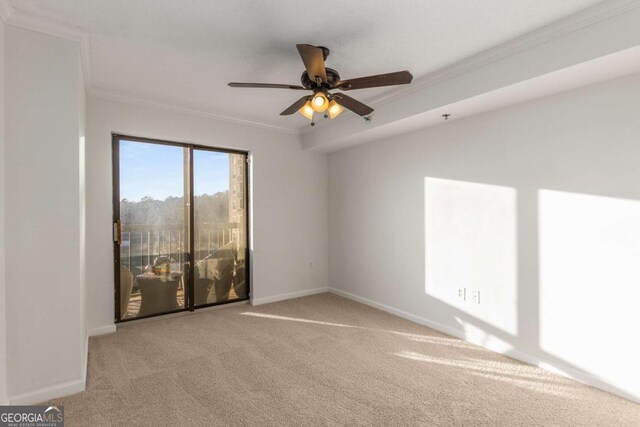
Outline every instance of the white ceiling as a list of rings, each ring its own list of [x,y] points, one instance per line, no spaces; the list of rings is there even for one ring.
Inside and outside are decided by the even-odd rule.
[[[278,114],[301,96],[301,92],[272,89],[239,89],[226,87],[229,81],[239,81],[298,84],[303,68],[295,47],[296,42],[327,46],[332,50],[326,66],[337,69],[343,79],[407,69],[417,78],[443,68],[467,57],[565,17],[600,2],[592,0],[362,0],[317,2],[297,0],[262,1],[250,0],[211,1],[203,0],[11,0],[15,9],[85,28],[90,34],[92,84],[94,88],[158,102],[289,128],[302,128],[309,122],[298,115],[282,117]],[[364,102],[388,89],[370,89],[349,93]]]

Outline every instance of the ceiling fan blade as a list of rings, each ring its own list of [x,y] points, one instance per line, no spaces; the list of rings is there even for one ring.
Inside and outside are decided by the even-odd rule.
[[[305,90],[305,88],[301,86],[297,85],[278,84],[260,83],[244,83],[232,82],[227,85],[231,87],[250,88],[273,88],[286,89],[301,90]]]
[[[341,90],[349,90],[369,88],[388,86],[407,84],[411,83],[413,77],[411,73],[407,70],[396,72],[383,74],[351,79],[338,82],[336,87]]]
[[[290,106],[286,109],[279,114],[281,115],[291,115],[295,113],[308,101],[310,97],[308,96],[304,96],[295,102]]]
[[[296,46],[307,71],[307,73],[310,79],[315,82],[315,76],[319,77],[323,82],[327,81],[326,71],[324,61],[323,49],[307,44],[297,44]]]
[[[361,116],[365,116],[371,114],[374,110],[374,109],[344,94],[334,94],[333,98],[337,103]]]

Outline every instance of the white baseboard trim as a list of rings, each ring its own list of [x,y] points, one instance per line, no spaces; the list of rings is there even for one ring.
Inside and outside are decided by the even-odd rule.
[[[260,298],[251,298],[251,305],[255,306],[285,300],[329,292],[330,288],[326,287],[320,287],[322,288],[317,288],[306,290],[289,293]]]
[[[71,381],[34,390],[16,395],[10,397],[6,405],[32,405],[53,399],[85,391],[86,386],[88,359],[89,335],[89,330],[85,335],[85,351],[83,355],[82,378],[78,380]]]
[[[85,390],[85,379],[80,379],[38,389],[12,396],[10,399],[11,405],[30,405],[73,394],[81,392]]]
[[[622,397],[640,404],[640,396],[629,393],[616,386],[614,381],[603,379],[588,373],[571,368],[566,366],[562,366],[552,361],[520,351],[516,349],[512,349],[507,352],[502,348],[495,347],[485,342],[477,342],[467,339],[464,331],[450,327],[390,306],[335,288],[329,288],[329,292],[355,301],[406,319],[482,347],[494,352],[506,355],[514,359],[542,368],[546,370],[575,380],[594,387]]]
[[[88,330],[88,335],[89,337],[102,335],[106,334],[115,333],[116,331],[116,325],[114,324],[110,324],[112,325],[108,325],[95,328],[91,329]]]
[[[464,332],[450,327],[407,312],[363,297],[335,288],[329,288],[329,292],[361,303],[411,321],[447,334],[463,340],[465,340]]]

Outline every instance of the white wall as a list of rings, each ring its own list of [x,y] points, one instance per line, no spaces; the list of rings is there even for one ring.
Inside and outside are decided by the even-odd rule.
[[[636,339],[640,322],[640,168],[640,75],[634,75],[458,121],[454,120],[432,128],[332,153],[329,158],[330,230],[330,286],[398,312],[485,346],[531,362],[560,370],[617,393],[640,400],[640,348]],[[458,288],[467,288],[467,301],[457,298]],[[480,304],[473,304],[472,291],[480,290]]]
[[[297,136],[202,117],[192,116],[166,110],[90,97],[88,104],[87,165],[87,236],[88,324],[90,330],[108,329],[114,321],[114,290],[112,228],[112,167],[111,132],[212,146],[250,150],[253,161],[253,234],[252,299],[256,302],[263,302],[282,295],[327,287],[328,263],[327,259],[328,231],[327,159],[325,154],[302,151]]]
[[[78,43],[7,25],[5,32],[6,42],[5,93],[6,123],[5,160],[7,342],[8,391],[13,403],[33,403],[55,395],[83,389],[83,353],[85,334],[82,312],[82,291],[80,259],[80,157],[81,99]]]
[[[87,299],[86,282],[87,284],[86,269],[86,159],[86,94],[82,63],[78,61],[77,97],[78,101],[78,170],[79,212],[79,268],[80,294],[81,310],[80,314],[81,320],[81,335],[87,338],[82,341],[83,369],[83,377],[86,381],[86,375],[88,352],[87,319],[86,313]]]
[[[4,71],[5,65],[4,50],[5,28],[4,22],[0,18],[0,404],[6,403],[8,398],[7,391],[6,346],[6,309],[5,286],[5,153],[5,133],[4,118],[5,114],[4,107]]]

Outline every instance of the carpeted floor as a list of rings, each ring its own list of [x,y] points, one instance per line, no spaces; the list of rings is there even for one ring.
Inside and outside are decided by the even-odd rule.
[[[117,333],[91,339],[88,368],[87,391],[48,403],[65,405],[66,425],[98,426],[105,425],[132,426],[254,425],[265,426],[339,425],[514,426],[640,426],[640,405],[497,354],[391,315],[331,294],[322,294],[255,307],[244,305],[121,327]]]

